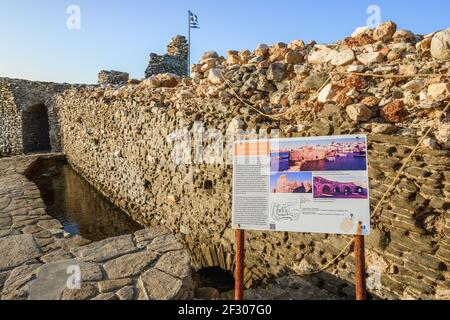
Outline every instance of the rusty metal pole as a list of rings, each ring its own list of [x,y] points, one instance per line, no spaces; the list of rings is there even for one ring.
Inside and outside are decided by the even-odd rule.
[[[366,300],[366,285],[365,262],[364,235],[354,235],[354,244],[355,266],[355,272],[356,280],[355,278],[356,296],[356,300]]]
[[[244,234],[244,230],[238,229],[236,231],[236,250],[235,273],[235,300],[243,300],[244,275],[244,245],[245,239]]]

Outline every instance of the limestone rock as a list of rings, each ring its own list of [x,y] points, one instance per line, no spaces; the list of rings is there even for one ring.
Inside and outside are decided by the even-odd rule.
[[[358,103],[360,104],[355,104],[349,105],[346,107],[346,111],[349,117],[354,121],[367,121],[371,118],[372,114],[372,111],[362,103]]]
[[[361,34],[367,32],[370,28],[367,26],[363,26],[361,27],[357,27],[353,32],[351,35],[351,37],[356,37]]]
[[[319,93],[318,98],[318,102],[324,103],[332,101],[332,99],[336,96],[338,89],[338,87],[332,84],[327,84]]]
[[[0,271],[6,270],[20,265],[28,261],[43,255],[33,236],[31,235],[12,235],[4,238],[0,238],[0,251],[2,255],[2,259],[0,259]]]
[[[257,56],[259,56],[266,57],[269,53],[270,47],[268,45],[264,44],[259,44],[255,50],[254,54]]]
[[[143,297],[148,300],[171,300],[179,298],[183,293],[183,285],[182,281],[157,269],[150,269],[142,275],[139,279],[138,283],[138,287],[143,293]]]
[[[302,84],[305,88],[312,89],[316,89],[316,90],[320,88],[327,79],[328,77],[329,76],[325,73],[319,73],[315,74],[312,74],[307,77],[303,80]]]
[[[111,279],[98,282],[98,287],[100,292],[103,293],[109,292],[131,285],[133,282],[133,280],[129,278],[124,278],[122,279]]]
[[[95,285],[88,283],[82,283],[80,287],[80,289],[72,289],[66,288],[63,292],[61,300],[87,300],[94,297],[98,292],[97,288]]]
[[[168,234],[156,238],[147,246],[147,250],[154,251],[156,251],[160,253],[164,253],[168,251],[174,250],[178,250],[183,249],[182,245],[176,238],[173,234]]]
[[[394,123],[401,122],[405,119],[408,114],[407,110],[404,108],[404,104],[402,100],[394,100],[383,107],[381,111],[381,115],[386,121]]]
[[[158,87],[173,87],[177,86],[180,80],[180,77],[174,74],[169,73],[165,73],[163,74],[159,74],[150,76],[149,78],[141,82],[141,85],[155,88]]]
[[[220,69],[214,68],[212,69],[210,69],[208,73],[208,80],[213,84],[221,84],[223,81],[221,76],[221,72]]]
[[[395,32],[396,32],[397,26],[394,22],[390,21],[389,21],[379,25],[377,28],[375,28],[373,36],[374,40],[386,42],[386,41],[391,40]]]
[[[441,122],[439,125],[435,134],[437,140],[439,144],[443,147],[447,149],[450,149],[450,122]]]
[[[429,99],[435,101],[442,101],[450,98],[450,83],[437,83],[429,85],[427,93]]]
[[[372,131],[373,133],[382,134],[388,134],[396,132],[398,129],[396,126],[388,123],[373,123],[372,126]]]
[[[137,275],[141,273],[153,262],[160,256],[156,253],[151,251],[144,251],[142,252],[134,253],[130,254],[111,260],[104,264],[104,268],[110,279],[129,278]]]
[[[56,229],[62,229],[63,227],[61,223],[56,219],[52,219],[50,220],[43,220],[38,222],[37,225],[37,226],[47,230]]]
[[[117,291],[116,294],[120,300],[133,300],[133,299],[135,295],[135,288],[132,286],[125,286]]]
[[[450,27],[449,29],[438,32],[434,35],[431,41],[430,50],[431,54],[435,59],[442,60],[449,60],[450,58]]]
[[[190,262],[190,258],[189,253],[185,250],[180,250],[178,251],[171,251],[164,254],[158,261],[155,266],[155,268],[181,279],[188,277],[191,273]]]
[[[272,63],[269,67],[269,68],[267,72],[267,78],[268,80],[277,81],[282,81],[287,75],[286,65],[281,63]]]
[[[303,62],[304,58],[303,54],[298,50],[290,50],[286,53],[285,58],[285,63],[292,64],[298,64],[302,62]]]
[[[411,80],[402,86],[402,89],[408,91],[414,92],[418,92],[424,88],[424,81],[422,80]]]
[[[349,64],[355,60],[355,55],[352,49],[345,49],[345,50],[335,53],[334,52],[331,56],[331,64],[337,66],[344,66]]]
[[[82,247],[75,248],[71,250],[77,257],[84,261],[102,262],[122,255],[136,251],[137,249],[135,245],[132,240],[132,235],[125,235],[107,239],[89,244]]]
[[[365,65],[369,65],[383,61],[384,57],[380,52],[371,52],[367,53],[361,54],[357,56],[358,61]]]
[[[328,62],[331,60],[331,56],[337,52],[327,47],[324,47],[316,46],[316,50],[311,53],[308,57],[308,62],[314,64],[323,64]]]

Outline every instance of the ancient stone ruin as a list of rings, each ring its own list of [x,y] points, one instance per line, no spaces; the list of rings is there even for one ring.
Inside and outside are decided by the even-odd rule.
[[[164,225],[188,248],[194,269],[213,267],[234,271],[234,232],[231,228],[231,204],[232,170],[226,148],[221,154],[223,161],[210,161],[210,146],[218,134],[234,137],[242,130],[260,132],[269,137],[279,131],[280,137],[293,137],[363,133],[369,136],[370,201],[373,210],[399,171],[400,179],[372,218],[373,231],[367,240],[367,262],[369,291],[374,298],[450,299],[450,122],[448,104],[450,99],[448,30],[420,36],[408,30],[397,30],[395,23],[387,22],[374,29],[360,28],[351,36],[332,44],[305,43],[299,40],[271,45],[260,44],[255,50],[230,51],[223,57],[208,51],[193,68],[192,79],[173,75],[185,75],[183,38],[176,38],[182,47],[163,56],[152,56],[145,81],[118,87],[85,86],[71,87],[6,79],[0,80],[0,156],[27,153],[30,127],[40,136],[45,129],[42,103],[47,108],[50,145],[54,151],[62,150],[73,168],[113,202],[132,216],[138,216],[149,226]],[[354,265],[348,236],[269,232],[247,232],[245,283],[247,288],[265,283],[270,278],[285,279],[277,283],[285,289],[295,287],[294,277],[344,297],[353,297]],[[344,255],[320,273],[313,273],[331,262],[344,248]],[[183,162],[174,161],[176,154],[184,154]],[[26,125],[33,119],[43,126]],[[412,151],[414,152],[404,169],[400,170]],[[34,117],[23,116],[27,112],[40,113]],[[47,140],[32,145],[45,145]]]
[[[145,72],[145,77],[148,78],[154,75],[164,73],[171,73],[180,76],[187,76],[188,61],[187,63],[188,55],[188,45],[185,36],[176,35],[170,42],[167,47],[167,53],[163,55],[159,55],[155,53],[151,53],[149,63],[147,68]]]
[[[103,70],[99,72],[98,77],[98,84],[103,85],[107,84],[114,85],[122,85],[127,84],[127,83],[129,79],[129,74],[124,72],[116,71],[113,70],[109,71]]]

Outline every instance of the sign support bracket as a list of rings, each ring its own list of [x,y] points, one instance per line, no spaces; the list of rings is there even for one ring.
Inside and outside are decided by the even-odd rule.
[[[241,229],[236,229],[236,250],[235,273],[235,300],[243,300],[244,278],[244,264],[245,256],[244,252],[245,236],[245,231]]]

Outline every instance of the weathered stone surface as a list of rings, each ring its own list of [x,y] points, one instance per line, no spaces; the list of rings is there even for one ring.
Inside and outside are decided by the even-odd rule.
[[[215,84],[219,84],[223,82],[221,75],[221,73],[220,69],[214,68],[215,69],[210,69],[208,72],[208,79],[211,83]]]
[[[127,286],[120,289],[116,292],[117,297],[121,300],[133,300],[133,299],[135,296],[135,288],[132,286]]]
[[[137,249],[132,239],[132,235],[125,235],[122,236],[111,238],[89,244],[82,247],[77,247],[71,250],[78,258],[84,261],[103,262],[116,257],[129,253],[136,251]]]
[[[0,260],[0,271],[6,270],[20,265],[28,261],[38,257],[42,255],[42,252],[32,236],[30,235],[14,235],[9,237],[0,238],[0,252],[2,253],[2,257]]]
[[[396,132],[398,129],[397,127],[391,124],[385,123],[373,123],[372,126],[372,131],[373,133],[384,134],[388,134]]]
[[[436,101],[441,101],[450,97],[450,83],[434,83],[436,84],[431,84],[428,88],[427,94],[430,99]]]
[[[182,279],[188,277],[191,273],[190,262],[190,258],[189,253],[185,250],[181,250],[177,251],[172,251],[168,252],[161,256],[161,257],[156,264],[155,268],[165,272],[166,273]]]
[[[445,148],[450,149],[450,122],[441,122],[438,127],[438,129],[435,133],[436,138],[438,142],[439,143]]]
[[[56,219],[53,219],[49,220],[43,220],[38,222],[37,225],[39,227],[43,229],[49,230],[54,229],[62,229],[63,227],[61,223]]]
[[[104,264],[104,268],[110,279],[129,278],[140,274],[154,262],[160,255],[152,251],[145,251],[126,255],[113,260],[111,260]]]
[[[182,281],[168,274],[156,269],[150,269],[142,275],[139,279],[138,284],[138,288],[142,291],[144,299],[151,300],[169,300],[176,299],[182,294],[183,288]]]
[[[379,41],[387,41],[391,39],[396,31],[397,27],[397,26],[394,22],[390,21],[389,21],[379,25],[377,28],[375,28],[373,36],[374,40]]]
[[[386,121],[390,122],[395,123],[403,121],[408,114],[406,109],[404,108],[404,104],[402,100],[395,100],[385,106],[381,111],[381,115]]]
[[[134,281],[130,278],[126,278],[124,279],[120,279],[106,280],[98,282],[98,287],[100,292],[102,293],[109,292],[131,285]]]
[[[89,281],[97,281],[102,279],[102,272],[97,264],[83,263],[76,260],[64,260],[45,264],[40,268],[35,280],[33,282],[30,287],[30,300],[57,300],[61,299],[64,290],[70,285],[75,285],[74,281],[71,281],[71,277],[76,272],[80,271],[81,278],[80,280],[84,282]]]
[[[363,104],[361,103],[359,104],[353,104],[346,107],[346,110],[349,117],[354,121],[368,121],[372,116],[372,111],[367,107]]]
[[[63,292],[62,296],[62,300],[87,300],[92,298],[97,295],[98,291],[96,286],[92,284],[88,283],[82,283],[80,287],[80,289],[72,289],[66,288]]]
[[[302,84],[305,88],[312,89],[319,89],[327,79],[328,77],[329,76],[325,73],[317,73],[319,74],[314,74],[310,75],[303,80]]]
[[[282,81],[287,75],[286,69],[286,65],[281,63],[272,63],[269,68],[267,72],[267,78],[268,80],[277,81]]]
[[[183,247],[179,241],[178,241],[174,235],[170,234],[166,235],[164,235],[156,238],[147,246],[147,250],[152,251],[156,251],[160,253],[164,253],[168,251],[175,250],[179,250],[183,249]]]
[[[103,70],[99,72],[98,77],[98,84],[124,85],[128,83],[129,78],[129,74],[125,72],[115,71],[113,70],[109,71]]]
[[[450,27],[449,29],[438,32],[434,35],[431,41],[430,51],[433,57],[440,60],[446,60],[450,59]]]
[[[164,73],[171,73],[175,74],[179,76],[186,76],[188,71],[187,58],[188,54],[187,41],[184,36],[178,35],[171,39],[171,40],[167,47],[167,53],[164,55],[158,55],[154,53],[150,53],[150,58],[148,66],[145,72],[145,77],[148,78],[154,75]]]
[[[41,264],[31,264],[29,265],[24,265],[16,268],[10,272],[3,286],[2,294],[1,296],[2,300],[6,300],[20,298],[28,298],[30,292],[30,288],[29,284],[35,277],[41,266]]]
[[[338,87],[334,85],[330,84],[327,84],[319,93],[318,97],[318,101],[322,103],[331,102],[336,95],[338,90]]]
[[[369,65],[383,61],[384,57],[380,52],[371,52],[367,53],[361,54],[357,56],[358,61],[365,65]]]
[[[331,55],[331,64],[335,65],[336,66],[344,66],[349,64],[355,60],[355,55],[352,49],[346,49],[342,51]]]

